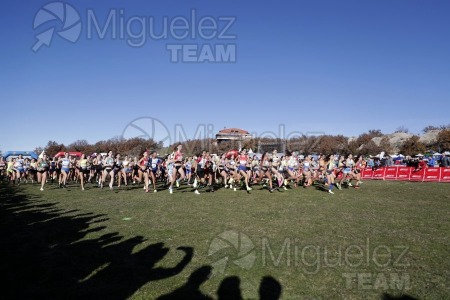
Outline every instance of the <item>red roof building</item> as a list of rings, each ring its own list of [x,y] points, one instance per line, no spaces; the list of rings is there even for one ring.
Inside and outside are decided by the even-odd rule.
[[[221,130],[216,134],[216,138],[218,142],[226,140],[233,140],[242,141],[247,140],[252,138],[251,134],[247,131],[242,129],[236,128],[226,128],[222,130]]]

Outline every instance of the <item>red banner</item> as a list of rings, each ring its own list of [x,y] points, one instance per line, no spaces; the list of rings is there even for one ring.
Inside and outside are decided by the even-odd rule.
[[[413,167],[411,173],[410,177],[410,181],[423,181],[425,173],[426,168],[419,169],[415,169]]]
[[[385,171],[384,178],[386,180],[397,180],[398,178],[398,167],[387,167],[386,169],[385,167]]]
[[[440,170],[441,168],[440,177],[440,182],[450,182],[450,168],[441,167]]]
[[[371,168],[365,168],[362,172],[361,177],[367,179],[372,179],[373,177],[373,172]]]
[[[399,167],[398,170],[397,175],[397,179],[400,180],[409,180],[411,175],[412,169],[411,167]]]
[[[373,179],[384,179],[385,172],[385,168],[379,168],[373,171]]]
[[[437,167],[425,168],[418,170],[412,167],[386,167],[384,168],[379,168],[373,171],[369,168],[363,170],[361,175],[362,179],[373,179],[394,180],[417,181],[440,182],[450,182],[450,167],[445,168],[443,167]]]
[[[425,169],[425,172],[423,180],[426,181],[430,181],[439,182],[440,178],[441,168],[437,168],[433,167],[431,168],[429,168]]]

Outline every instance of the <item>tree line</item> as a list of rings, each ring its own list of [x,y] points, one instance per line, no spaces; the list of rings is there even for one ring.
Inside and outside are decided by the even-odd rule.
[[[340,135],[299,136],[288,140],[269,138],[255,138],[244,141],[240,144],[243,148],[251,149],[256,153],[260,145],[283,144],[285,149],[291,152],[295,151],[302,154],[319,153],[327,155],[332,154],[376,155],[381,152],[389,154],[395,150],[388,137],[379,130],[370,130],[353,139]],[[49,141],[45,147],[38,147],[34,150],[39,154],[43,149],[51,157],[62,151],[75,151],[87,154],[107,152],[111,150],[115,153],[127,154],[131,156],[140,156],[145,150],[156,150],[162,155],[168,155],[179,143],[175,143],[165,148],[162,143],[151,139],[135,138],[125,139],[116,137],[91,144],[85,140],[78,140],[68,145],[62,144],[55,141]],[[421,142],[418,135],[411,136],[400,145],[396,145],[400,153],[411,156],[420,153],[425,153],[429,150],[441,152],[450,150],[450,129],[446,128],[440,131],[436,139],[428,144]],[[185,155],[198,155],[203,149],[213,153],[224,153],[232,149],[238,149],[238,142],[224,141],[219,143],[214,139],[196,139],[182,142]]]

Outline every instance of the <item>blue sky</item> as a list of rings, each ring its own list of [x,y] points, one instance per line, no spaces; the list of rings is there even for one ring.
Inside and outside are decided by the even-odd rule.
[[[450,95],[450,1],[381,0],[373,1],[209,1],[67,1],[81,16],[82,32],[76,44],[69,42],[55,34],[49,47],[42,46],[35,54],[30,48],[37,42],[36,35],[52,27],[58,32],[64,31],[61,21],[53,20],[33,29],[33,21],[38,10],[49,1],[3,1],[0,5],[0,28],[3,40],[0,50],[0,96],[3,108],[0,137],[0,150],[25,150],[44,145],[50,140],[68,144],[78,139],[85,139],[92,142],[121,135],[132,120],[144,116],[156,118],[165,124],[173,136],[174,124],[182,124],[188,137],[194,136],[198,124],[212,124],[215,132],[225,127],[240,127],[253,132],[278,131],[279,124],[285,124],[286,131],[317,132],[332,134],[357,135],[370,129],[380,129],[387,134],[402,125],[417,133],[426,126],[450,123],[448,110]],[[104,25],[110,11],[122,9],[124,24],[134,16],[152,18],[157,30],[162,28],[163,18],[183,17],[189,19],[193,9],[199,19],[209,16],[222,28],[221,17],[237,18],[226,33],[236,35],[235,39],[212,39],[155,40],[148,37],[145,44],[138,48],[129,47],[126,39],[112,39],[109,31],[103,40],[94,33],[92,39],[87,39],[87,10],[92,11],[100,25]],[[213,63],[171,62],[167,44],[192,45],[198,45],[236,44],[236,63]],[[138,34],[140,27],[136,22],[131,25],[131,31]],[[162,136],[157,128],[157,139]]]

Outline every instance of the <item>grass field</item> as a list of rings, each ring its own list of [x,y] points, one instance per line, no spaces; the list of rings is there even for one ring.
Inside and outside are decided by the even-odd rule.
[[[162,299],[259,299],[276,299],[281,292],[281,299],[394,299],[403,294],[419,299],[450,299],[450,184],[368,181],[358,190],[345,188],[333,195],[314,189],[295,189],[271,194],[257,186],[252,192],[224,190],[196,195],[184,186],[170,195],[167,191],[145,194],[141,188],[133,187],[111,191],[90,186],[83,192],[75,184],[63,190],[49,184],[42,193],[37,185],[1,186],[1,271],[5,276],[1,299],[155,299],[163,295]]]

